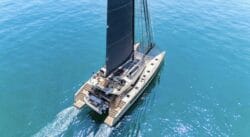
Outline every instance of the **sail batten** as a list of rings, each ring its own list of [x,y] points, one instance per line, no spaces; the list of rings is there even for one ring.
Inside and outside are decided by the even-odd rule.
[[[110,44],[110,46],[114,45],[115,46],[119,46],[115,43],[117,43],[127,38],[128,37],[129,37],[134,33],[130,33],[126,35],[125,36],[118,40],[113,43]]]
[[[118,6],[120,7],[116,7],[113,9],[111,9],[107,12],[113,12],[127,6],[134,3],[131,2],[133,1],[130,2],[123,5]]]
[[[107,44],[106,53],[106,75],[108,75],[111,73],[130,58],[133,54],[134,36],[134,0],[108,0],[107,23],[107,41],[106,46]]]

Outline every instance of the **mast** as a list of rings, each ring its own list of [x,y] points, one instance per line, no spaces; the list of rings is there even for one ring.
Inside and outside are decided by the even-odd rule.
[[[107,13],[107,23],[106,54],[106,76],[107,76],[124,63],[130,59],[133,58],[134,50],[134,43],[135,27],[134,23],[135,19],[135,5],[134,0],[108,0]]]

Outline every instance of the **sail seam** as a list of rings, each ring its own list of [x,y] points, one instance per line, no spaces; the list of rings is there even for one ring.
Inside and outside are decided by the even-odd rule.
[[[109,11],[107,12],[113,12],[122,8],[126,7],[132,3],[133,2],[129,2],[129,3],[122,5],[116,8],[112,9]]]
[[[121,41],[131,35],[132,32],[129,33],[123,37],[116,41],[110,44],[109,48],[112,47],[113,47],[113,45]]]

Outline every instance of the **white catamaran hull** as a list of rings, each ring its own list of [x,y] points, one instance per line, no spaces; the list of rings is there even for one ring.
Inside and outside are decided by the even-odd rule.
[[[124,105],[120,107],[115,110],[116,114],[110,115],[105,119],[105,123],[110,126],[112,126],[116,124],[119,120],[125,113],[133,104],[144,91],[148,86],[157,73],[159,68],[160,68],[161,64],[163,61],[165,54],[165,52],[164,52],[160,54],[147,63],[146,68],[141,76],[139,80],[134,87],[128,94],[127,96],[122,99],[122,101]]]
[[[144,91],[146,88],[150,83],[157,73],[164,59],[165,53],[166,52],[163,52],[146,61],[145,68],[138,80],[130,91],[126,93],[126,95],[121,98],[117,106],[118,107],[110,107],[108,111],[108,115],[104,122],[108,125],[110,126],[114,126],[120,119],[131,106],[138,98]],[[75,99],[74,106],[79,109],[84,108],[82,107],[87,106],[98,112],[99,111],[95,109],[93,105],[89,104],[89,102],[85,100],[85,96],[89,95],[88,94],[88,88],[85,83],[75,95]]]

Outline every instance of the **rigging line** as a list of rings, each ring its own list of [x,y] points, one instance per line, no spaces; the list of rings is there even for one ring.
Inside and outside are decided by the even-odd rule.
[[[146,29],[145,27],[146,31],[146,37],[147,45],[147,49],[146,54],[149,49],[150,42],[149,39],[150,36],[148,28],[149,26],[148,25],[148,21],[147,10],[147,6],[146,8],[147,4],[146,6],[146,0],[142,1],[144,2],[143,6],[144,4],[144,9],[145,21]]]
[[[143,21],[144,16],[143,18],[143,13],[142,0],[140,2],[142,3],[139,4],[140,6],[141,20],[140,18],[141,22],[141,35],[142,41],[141,39],[142,44],[141,42],[142,45],[142,49],[144,53],[145,48],[144,41],[144,21],[143,23],[144,19]]]
[[[143,21],[145,22],[143,22],[145,26],[144,25],[145,29],[144,27],[145,31],[144,29],[143,33],[145,39],[144,40],[144,45],[145,43],[144,48],[144,54],[147,52],[148,48],[148,36],[147,25],[147,21],[145,9],[145,2],[146,1],[142,0],[142,4],[140,5],[142,5],[142,9],[143,13],[142,12],[143,16]]]
[[[139,8],[138,4],[139,5],[138,1],[135,2],[137,2],[136,7],[136,23],[137,23],[136,27],[136,31],[137,35],[136,34],[137,40],[139,43],[141,41],[140,34],[140,25],[141,27],[139,18],[140,17]]]
[[[142,39],[140,39],[142,47],[141,49],[143,49],[143,52],[146,53],[151,49],[153,44],[151,43],[153,43],[152,38],[152,30],[151,26],[149,13],[148,8],[147,0],[140,0],[138,5],[141,5],[137,7],[139,7],[139,11],[140,11],[138,15],[140,17],[138,22],[139,26],[142,29],[139,31],[140,37]]]
[[[146,0],[145,5],[146,3],[146,11],[147,19],[148,29],[149,35],[150,45],[152,42],[152,34],[150,33],[152,33],[151,30],[150,16],[148,8],[149,8],[148,5],[148,4],[147,0]]]
[[[148,25],[149,33],[150,44],[151,48],[150,46],[151,50],[153,47],[152,43],[153,44],[152,28],[150,14],[149,10],[148,1],[146,1],[147,15],[148,23],[147,21]]]
[[[150,12],[151,14],[150,10],[149,6],[150,8],[149,3],[150,2],[147,3],[148,7],[148,11],[149,15],[148,13],[150,26],[151,37],[152,43],[154,41],[153,38],[154,38],[153,36],[153,32],[152,23],[151,16]]]
[[[146,2],[146,0],[143,0],[143,5],[144,15],[145,25],[146,29],[145,27],[146,31],[146,35],[147,47],[146,54],[148,52],[150,43],[149,38],[150,36],[148,28],[149,27],[148,24],[149,26],[148,22],[147,9],[146,5],[147,7]]]
[[[149,3],[150,2],[147,3],[148,7],[148,11],[149,21],[150,26],[149,30],[150,28],[151,38],[151,42],[154,43],[154,39],[153,28],[151,17],[151,16],[150,12],[151,14],[150,10],[149,6],[150,8]]]
[[[145,55],[149,53],[152,48],[154,47],[153,44],[152,31],[150,19],[148,7],[147,0],[143,0],[142,2],[144,14],[144,18],[146,31],[145,34],[146,32],[147,47],[147,51],[146,49]]]
[[[150,28],[149,30],[150,27],[148,15],[149,15],[148,11],[147,0],[144,0],[145,8],[146,22],[147,20],[146,24],[147,22],[147,27],[148,39],[148,43],[149,45],[151,41],[150,40],[151,35],[150,34]]]
[[[150,46],[151,44],[151,36],[150,27],[150,23],[148,22],[150,22],[148,9],[147,0],[145,0],[146,16],[147,16],[147,24],[148,28],[147,26],[148,31],[147,29],[148,33],[148,39]]]

